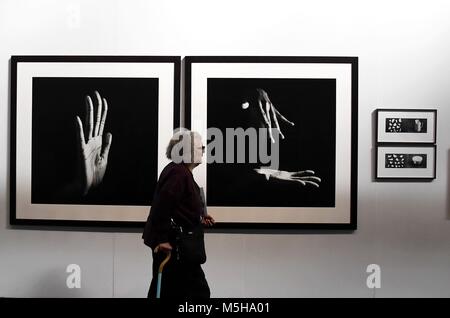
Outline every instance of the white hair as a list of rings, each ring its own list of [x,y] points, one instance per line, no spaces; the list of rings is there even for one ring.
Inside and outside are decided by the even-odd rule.
[[[197,132],[189,130],[185,128],[179,128],[175,130],[175,131],[169,142],[169,143],[166,149],[166,154],[167,158],[177,163],[183,162],[186,163],[192,163],[194,156],[194,139],[201,139],[201,135]]]

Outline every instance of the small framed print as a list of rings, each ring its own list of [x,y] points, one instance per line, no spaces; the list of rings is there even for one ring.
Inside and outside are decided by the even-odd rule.
[[[378,109],[376,114],[377,124],[377,142],[410,143],[428,143],[432,144],[436,143],[436,117],[437,111],[434,109],[409,109],[405,110],[395,109]]]
[[[376,175],[377,179],[418,179],[431,180],[436,178],[436,145],[426,146],[399,146],[383,145],[378,147],[377,148],[377,152]]]

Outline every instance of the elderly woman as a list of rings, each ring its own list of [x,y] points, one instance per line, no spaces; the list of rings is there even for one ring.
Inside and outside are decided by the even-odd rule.
[[[203,235],[203,225],[210,226],[214,224],[214,219],[205,213],[204,204],[199,187],[193,178],[192,170],[202,163],[202,158],[205,148],[198,133],[186,130],[182,130],[172,136],[166,151],[167,157],[172,160],[162,171],[157,184],[149,216],[146,223],[143,235],[144,243],[153,250],[153,277],[148,294],[149,299],[156,297],[158,270],[160,265],[170,252],[171,256],[164,268],[160,298],[210,298],[210,290],[201,266],[206,260],[206,258],[198,260],[193,256],[184,254],[181,248],[181,244],[179,239],[180,233],[197,233],[201,238],[201,248],[204,248]]]

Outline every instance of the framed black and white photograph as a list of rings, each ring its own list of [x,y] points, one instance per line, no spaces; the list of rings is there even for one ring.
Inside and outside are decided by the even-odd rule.
[[[219,228],[293,228],[316,229],[356,229],[357,169],[358,63],[356,57],[247,57],[185,57],[186,78],[185,93],[185,126],[201,133],[205,140],[207,162],[193,171],[200,185],[205,189],[208,211],[216,220]]]
[[[376,111],[377,127],[377,142],[414,143],[436,143],[436,117],[437,111],[434,109],[379,109]]]
[[[11,61],[11,109],[10,224],[86,225],[136,226],[144,223],[148,215],[153,193],[159,173],[167,162],[164,155],[166,145],[179,121],[180,57],[120,56],[12,56]]]
[[[393,145],[381,145],[377,147],[376,177],[379,179],[414,179],[431,180],[436,178],[436,145],[425,146]]]

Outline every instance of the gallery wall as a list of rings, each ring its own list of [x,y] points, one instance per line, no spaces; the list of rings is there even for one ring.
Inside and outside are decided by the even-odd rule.
[[[0,4],[0,159],[0,297],[145,297],[150,279],[151,253],[142,243],[140,230],[87,228],[35,227],[10,227],[9,222],[9,88],[9,59],[11,55],[181,55],[359,56],[358,227],[355,232],[325,231],[231,231],[209,232],[206,236],[208,260],[204,267],[214,297],[450,297],[450,212],[449,189],[450,127],[447,123],[450,114],[450,4],[446,1],[323,1],[170,1],[112,1],[2,0]],[[378,108],[437,108],[437,178],[431,182],[374,182],[374,110]],[[81,269],[81,289],[67,289],[66,266],[77,263]],[[366,284],[368,264],[379,264],[381,271],[381,289],[369,289]]]

